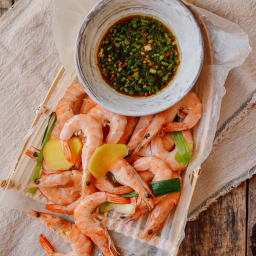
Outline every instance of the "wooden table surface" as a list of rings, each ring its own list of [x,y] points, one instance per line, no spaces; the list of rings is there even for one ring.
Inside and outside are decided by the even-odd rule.
[[[249,180],[246,181],[226,195],[220,198],[214,203],[193,222],[188,222],[186,229],[186,236],[181,245],[178,256],[250,256],[256,256],[256,202],[255,198],[256,194],[256,175]]]
[[[220,198],[198,217],[195,221],[189,222],[186,227],[186,235],[181,245],[178,256],[256,256],[256,176],[246,181],[226,195]],[[7,10],[5,9],[0,9],[0,16]]]

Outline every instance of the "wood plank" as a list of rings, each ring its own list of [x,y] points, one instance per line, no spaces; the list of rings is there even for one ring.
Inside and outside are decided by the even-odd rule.
[[[247,256],[255,256],[256,254],[256,199],[256,176],[254,176],[249,180],[248,185],[248,220],[247,239]]]
[[[242,256],[246,255],[246,182],[243,182],[240,186],[232,190],[233,191],[221,198],[210,206],[207,211],[201,213],[197,220],[187,224],[186,231],[186,237],[181,245],[178,256],[203,256],[207,255],[212,256]]]

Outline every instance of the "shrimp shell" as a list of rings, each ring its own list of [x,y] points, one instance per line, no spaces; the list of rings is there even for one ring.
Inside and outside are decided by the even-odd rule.
[[[86,140],[83,146],[81,155],[82,161],[83,176],[82,183],[82,194],[89,194],[95,191],[92,180],[92,176],[87,168],[88,162],[93,154],[97,147],[101,146],[103,142],[103,137],[102,128],[100,122],[90,115],[86,114],[80,114],[73,117],[66,122],[61,132],[60,137],[62,147],[65,155],[68,160],[72,162],[73,160],[71,151],[68,144],[68,140],[72,137],[74,133],[81,130],[83,133],[83,137],[86,137]]]
[[[202,113],[202,103],[201,103],[199,98],[198,97],[195,93],[191,91],[179,102],[175,105],[178,111],[182,111],[182,112],[187,114],[183,121],[181,122],[168,122],[163,126],[163,130],[168,131],[182,131],[186,130],[191,129],[198,123],[201,117]]]
[[[130,201],[124,198],[118,196],[103,192],[97,192],[87,196],[82,200],[80,202],[76,208],[74,212],[74,219],[75,223],[81,231],[84,234],[91,238],[91,239],[100,249],[105,256],[115,256],[118,254],[113,242],[108,234],[107,230],[104,226],[100,221],[96,219],[94,212],[97,207],[101,204],[105,202],[121,203],[126,204],[130,202]]]
[[[138,193],[140,197],[146,204],[149,209],[153,209],[153,202],[152,198],[154,197],[151,191],[146,182],[141,179],[141,178],[131,165],[125,160],[124,159],[120,159],[112,166],[110,172],[112,172],[118,182],[124,185],[128,186],[132,188]]]
[[[144,239],[149,239],[153,237],[159,230],[163,226],[164,222],[170,213],[172,209],[178,202],[181,193],[171,193],[173,194],[168,194],[161,197],[156,198],[155,202],[156,206],[150,214],[148,218],[144,229],[140,235]],[[137,160],[134,164],[134,168],[139,171],[143,171],[147,170],[151,171],[154,175],[153,181],[158,181],[180,177],[175,173],[173,173],[166,163],[162,160],[156,157],[144,157]],[[139,209],[131,219],[135,219],[146,213],[146,208],[142,205]]]
[[[125,131],[127,123],[127,118],[124,116],[122,116],[104,109],[101,107],[97,105],[89,111],[89,114],[95,118],[100,121],[103,127],[107,124],[109,124],[110,129],[106,139],[106,143],[111,144],[117,144],[123,135]]]
[[[55,138],[59,138],[60,133],[66,121],[73,117],[75,113],[75,111],[79,103],[86,94],[84,90],[82,85],[80,83],[76,83],[69,86],[66,91],[64,95],[59,101],[56,107],[57,123],[54,128],[51,135],[51,139]]]

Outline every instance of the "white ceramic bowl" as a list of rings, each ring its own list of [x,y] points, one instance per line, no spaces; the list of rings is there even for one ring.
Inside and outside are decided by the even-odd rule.
[[[178,0],[102,0],[93,8],[83,22],[78,35],[76,45],[75,60],[78,77],[90,97],[98,104],[104,108],[116,113],[129,116],[142,116],[157,113],[166,109],[173,105],[186,95],[195,83],[200,72],[203,60],[203,43],[200,30],[191,12]],[[117,92],[109,86],[106,83],[102,78],[99,70],[97,66],[97,60],[96,56],[98,47],[101,40],[108,28],[120,19],[124,17],[138,14],[151,16],[157,18],[170,28],[176,37],[180,54],[181,62],[175,77],[167,86],[155,95],[148,97],[132,97],[121,94]]]

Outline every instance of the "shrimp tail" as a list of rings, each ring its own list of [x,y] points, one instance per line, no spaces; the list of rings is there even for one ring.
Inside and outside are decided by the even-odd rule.
[[[130,202],[131,201],[127,198],[124,198],[120,196],[111,194],[110,193],[106,193],[108,203],[109,202],[120,204],[129,204]]]
[[[74,161],[72,153],[67,141],[68,140],[61,140],[61,144],[65,157],[69,162],[74,163]]]
[[[41,246],[46,253],[46,254],[50,256],[55,254],[55,251],[53,247],[46,237],[42,234],[40,234],[39,241],[41,245]]]

